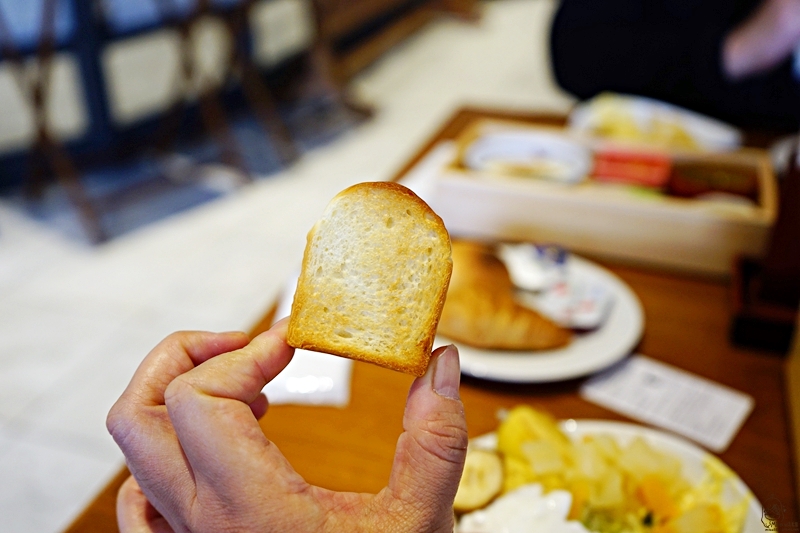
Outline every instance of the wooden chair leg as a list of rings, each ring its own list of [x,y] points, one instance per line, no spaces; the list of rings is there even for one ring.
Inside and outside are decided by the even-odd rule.
[[[59,185],[63,187],[73,205],[77,209],[80,220],[91,241],[97,245],[108,240],[108,236],[103,228],[99,214],[86,192],[79,178],[79,172],[69,156],[57,142],[44,137],[39,144],[43,147],[42,152],[46,154],[53,170],[54,175]]]
[[[274,100],[269,89],[265,85],[255,67],[247,62],[241,65],[242,75],[242,89],[249,104],[256,114],[263,128],[269,133],[276,143],[276,149],[282,164],[291,164],[299,158],[299,153],[288,127],[279,114]]]
[[[280,159],[283,164],[291,164],[299,158],[299,152],[287,124],[280,115],[271,90],[262,79],[257,67],[249,56],[241,36],[247,29],[247,15],[251,2],[245,1],[237,9],[225,17],[225,23],[234,42],[229,60],[231,67],[238,69],[241,79],[241,87],[248,104],[255,114],[265,131],[272,137],[276,144],[276,150]]]
[[[25,199],[38,200],[42,198],[46,184],[46,179],[48,172],[43,154],[39,150],[31,149],[27,156],[27,166],[28,172],[23,176],[22,185],[22,191]]]
[[[216,90],[208,90],[199,97],[199,107],[202,119],[207,131],[214,137],[221,150],[221,158],[224,163],[238,169],[251,181],[252,177],[239,149],[237,141],[227,121],[225,111]]]
[[[308,81],[311,87],[311,91],[320,93],[329,96],[343,106],[359,120],[368,120],[374,116],[375,110],[371,105],[355,100],[333,70],[333,61],[330,51],[330,46],[324,43],[318,39],[312,47],[309,58],[310,62],[310,72]]]
[[[464,20],[473,22],[479,20],[480,16],[480,11],[478,2],[475,0],[439,0],[440,5],[442,10],[446,12],[454,15]]]

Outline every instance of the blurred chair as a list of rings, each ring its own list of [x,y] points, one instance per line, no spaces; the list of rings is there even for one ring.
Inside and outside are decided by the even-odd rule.
[[[223,100],[225,91],[239,84],[250,108],[259,119],[263,129],[273,138],[280,159],[284,164],[295,160],[298,154],[288,128],[278,113],[271,91],[264,82],[249,52],[248,15],[254,3],[250,0],[197,0],[191,3],[184,0],[153,0],[137,3],[136,7],[114,0],[104,0],[103,4],[110,31],[127,36],[137,30],[155,28],[173,30],[173,48],[177,53],[175,69],[168,78],[171,84],[165,87],[166,100],[172,103],[160,112],[162,116],[156,137],[156,144],[162,152],[172,147],[179,133],[181,124],[189,106],[197,103],[204,129],[214,137],[221,148],[223,162],[237,168],[245,175],[249,174],[227,119]],[[126,90],[120,85],[126,82],[113,79],[125,65],[114,66],[112,58],[105,64],[109,83],[116,84],[116,95]],[[120,102],[112,102],[117,104],[116,113],[124,122],[129,120]],[[142,73],[127,72],[128,80]]]
[[[22,184],[28,198],[39,196],[49,178],[61,185],[76,208],[89,237],[97,243],[106,238],[101,222],[104,198],[92,197],[81,184],[80,169],[103,164],[113,164],[155,147],[162,155],[173,149],[188,115],[198,115],[203,129],[218,145],[222,162],[239,169],[244,177],[250,175],[230,127],[225,100],[231,91],[238,90],[270,139],[282,165],[297,159],[298,151],[264,78],[265,71],[288,56],[275,57],[273,41],[250,19],[275,11],[269,6],[286,4],[286,0],[83,0],[0,0],[0,118],[0,186]],[[255,43],[263,51],[265,39],[272,48],[271,64],[264,66],[254,61]],[[310,47],[311,37],[306,35],[306,42],[287,50],[292,55]]]
[[[14,106],[19,101],[18,115],[23,117],[15,129],[12,124],[5,133],[13,148],[15,140],[28,144],[28,169],[23,187],[28,196],[39,196],[43,188],[45,176],[53,175],[63,187],[74,204],[91,239],[97,242],[104,240],[105,236],[94,208],[81,185],[77,169],[61,140],[80,137],[87,129],[80,99],[84,90],[76,73],[74,45],[76,40],[76,19],[71,2],[67,0],[43,0],[39,2],[16,2],[4,0],[0,4],[0,41],[4,70],[13,77],[17,87],[16,96],[11,90],[5,104]],[[73,119],[57,120],[59,105],[72,103],[77,112]],[[59,84],[55,82],[68,83],[66,99],[72,102],[59,102]],[[59,76],[58,70],[68,69],[69,74]]]
[[[249,32],[248,20],[255,4],[254,0],[239,0],[231,10],[222,13],[222,20],[226,26],[229,34],[233,40],[233,44],[230,63],[231,69],[230,74],[240,78],[243,92],[250,106],[260,121],[263,127],[275,140],[279,157],[285,163],[289,163],[295,160],[299,155],[288,128],[277,111],[275,100],[269,88],[264,82],[251,52],[251,44],[249,38],[253,35]]]

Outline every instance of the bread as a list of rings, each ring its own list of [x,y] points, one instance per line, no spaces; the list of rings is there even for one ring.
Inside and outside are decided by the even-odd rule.
[[[517,303],[514,297],[514,288],[505,265],[497,258],[489,246],[479,243],[467,241],[454,241],[452,245],[453,263],[453,274],[438,330],[440,334],[455,341],[479,348],[513,350],[543,350],[563,347],[570,342],[571,332],[533,310]]]
[[[426,372],[452,269],[450,238],[441,219],[418,197],[403,185],[387,182],[357,184],[339,193],[328,205],[322,217],[309,232],[302,267],[293,302],[287,337],[288,342],[292,347],[329,353],[372,363],[419,376]]]

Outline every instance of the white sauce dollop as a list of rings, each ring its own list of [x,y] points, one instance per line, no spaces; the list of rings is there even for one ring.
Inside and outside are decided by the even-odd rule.
[[[580,522],[567,520],[572,498],[569,492],[561,490],[555,490],[544,495],[541,484],[529,484],[521,487],[500,497],[485,508],[465,515],[460,519],[456,532],[461,533],[590,533]]]

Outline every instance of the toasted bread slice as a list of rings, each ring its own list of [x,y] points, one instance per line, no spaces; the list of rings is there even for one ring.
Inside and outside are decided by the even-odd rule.
[[[389,181],[357,184],[339,193],[328,205],[322,217],[309,232],[302,267],[293,302],[287,337],[288,343],[293,347],[329,353],[372,363],[419,376],[423,375],[427,368],[452,269],[450,239],[442,221],[425,202],[404,186]]]
[[[544,350],[562,347],[570,343],[571,333],[535,311],[517,303],[514,297],[514,288],[506,267],[495,255],[489,246],[479,243],[467,241],[455,241],[451,244],[454,264],[452,278],[438,330],[441,335],[478,348],[514,350]]]

